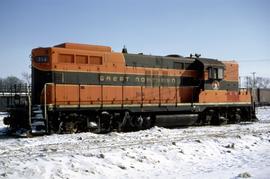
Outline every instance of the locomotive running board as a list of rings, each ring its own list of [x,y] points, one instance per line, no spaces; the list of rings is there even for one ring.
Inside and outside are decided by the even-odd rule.
[[[222,103],[176,103],[178,104],[174,103],[160,104],[162,105],[156,104],[123,104],[125,105],[119,104],[99,104],[85,105],[79,104],[81,105],[59,105],[49,104],[47,105],[49,110],[55,108],[96,108],[121,108],[140,107],[168,107],[172,106],[176,107],[187,106],[185,107],[200,106],[244,106],[251,105],[251,103],[249,102],[224,102]]]

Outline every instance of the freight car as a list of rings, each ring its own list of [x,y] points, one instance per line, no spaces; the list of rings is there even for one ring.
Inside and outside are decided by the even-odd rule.
[[[270,89],[268,88],[259,88],[257,89],[256,90],[256,99],[255,99],[257,107],[258,106],[270,106]]]
[[[254,111],[251,99],[251,93],[247,90],[238,88],[238,64],[234,61],[220,61],[215,59],[203,58],[198,55],[183,57],[178,55],[158,56],[139,54],[129,54],[125,47],[122,52],[112,52],[112,47],[70,43],[64,43],[53,47],[32,49],[32,100],[27,103],[29,107],[20,107],[20,113],[18,118],[18,107],[14,107],[10,112],[11,116],[4,121],[15,130],[22,127],[27,131],[38,134],[49,133],[69,133],[87,131],[102,133],[114,130],[121,131],[137,130],[149,128],[155,125],[168,127],[176,126],[212,124],[216,125],[228,123],[237,123],[241,121],[254,121]],[[22,109],[26,110],[21,114]]]

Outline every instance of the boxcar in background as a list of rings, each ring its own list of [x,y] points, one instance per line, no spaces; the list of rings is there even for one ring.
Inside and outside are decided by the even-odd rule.
[[[270,105],[270,89],[268,88],[258,88],[256,91],[256,105],[259,106],[264,106],[268,105],[266,106]]]

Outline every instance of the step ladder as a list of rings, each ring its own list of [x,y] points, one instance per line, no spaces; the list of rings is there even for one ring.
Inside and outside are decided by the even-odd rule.
[[[31,133],[34,135],[42,135],[46,133],[46,121],[44,116],[43,113],[41,106],[42,105],[33,105],[31,111]]]

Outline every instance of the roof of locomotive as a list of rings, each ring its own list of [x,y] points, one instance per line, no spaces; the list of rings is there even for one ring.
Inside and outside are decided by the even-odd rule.
[[[31,50],[34,51],[40,49],[45,49],[58,48],[62,48],[72,50],[83,50],[90,51],[107,52],[112,52],[112,51],[111,47],[107,46],[95,45],[84,44],[74,43],[61,43],[63,44],[59,44],[51,47],[38,47]]]
[[[178,56],[157,56],[149,55],[137,54],[133,54],[123,53],[126,61],[127,66],[134,66],[151,67],[156,66],[154,67],[171,68],[175,68],[175,65],[177,65],[177,63],[189,63],[189,64],[197,62],[202,65],[205,69],[209,67],[214,67],[225,68],[225,64],[223,62],[216,59],[206,58],[194,58]]]
[[[163,56],[146,55],[140,54],[135,54],[123,53],[125,60],[127,66],[147,67],[163,68],[167,68],[172,69],[178,68],[184,64],[190,64],[194,62],[195,60],[193,59],[181,57]]]
[[[176,63],[191,63],[198,62],[206,68],[210,66],[225,68],[225,64],[223,62],[216,59],[205,58],[195,57],[197,58],[191,57],[185,57],[178,55],[173,54],[173,55],[162,56],[152,55],[146,55],[141,53],[137,54],[132,54],[127,52],[123,54],[125,58],[125,61],[128,66],[133,66],[152,67],[173,68],[175,68]],[[112,52],[112,51],[111,47],[107,46],[93,45],[86,44],[72,43],[61,43],[63,44],[59,44],[52,47],[46,47],[49,48],[63,48],[73,50],[82,50],[91,51],[108,52]],[[41,47],[37,48],[35,49],[45,49]]]
[[[61,43],[63,44],[56,45],[53,47],[57,47],[69,49],[86,50],[92,51],[109,52],[113,51],[112,50],[111,47],[107,46],[93,45],[86,44],[72,43]]]
[[[216,59],[204,58],[196,58],[196,60],[197,60],[203,64],[205,68],[209,67],[210,66],[220,67],[223,68],[225,67],[224,63],[221,63],[223,62]]]

